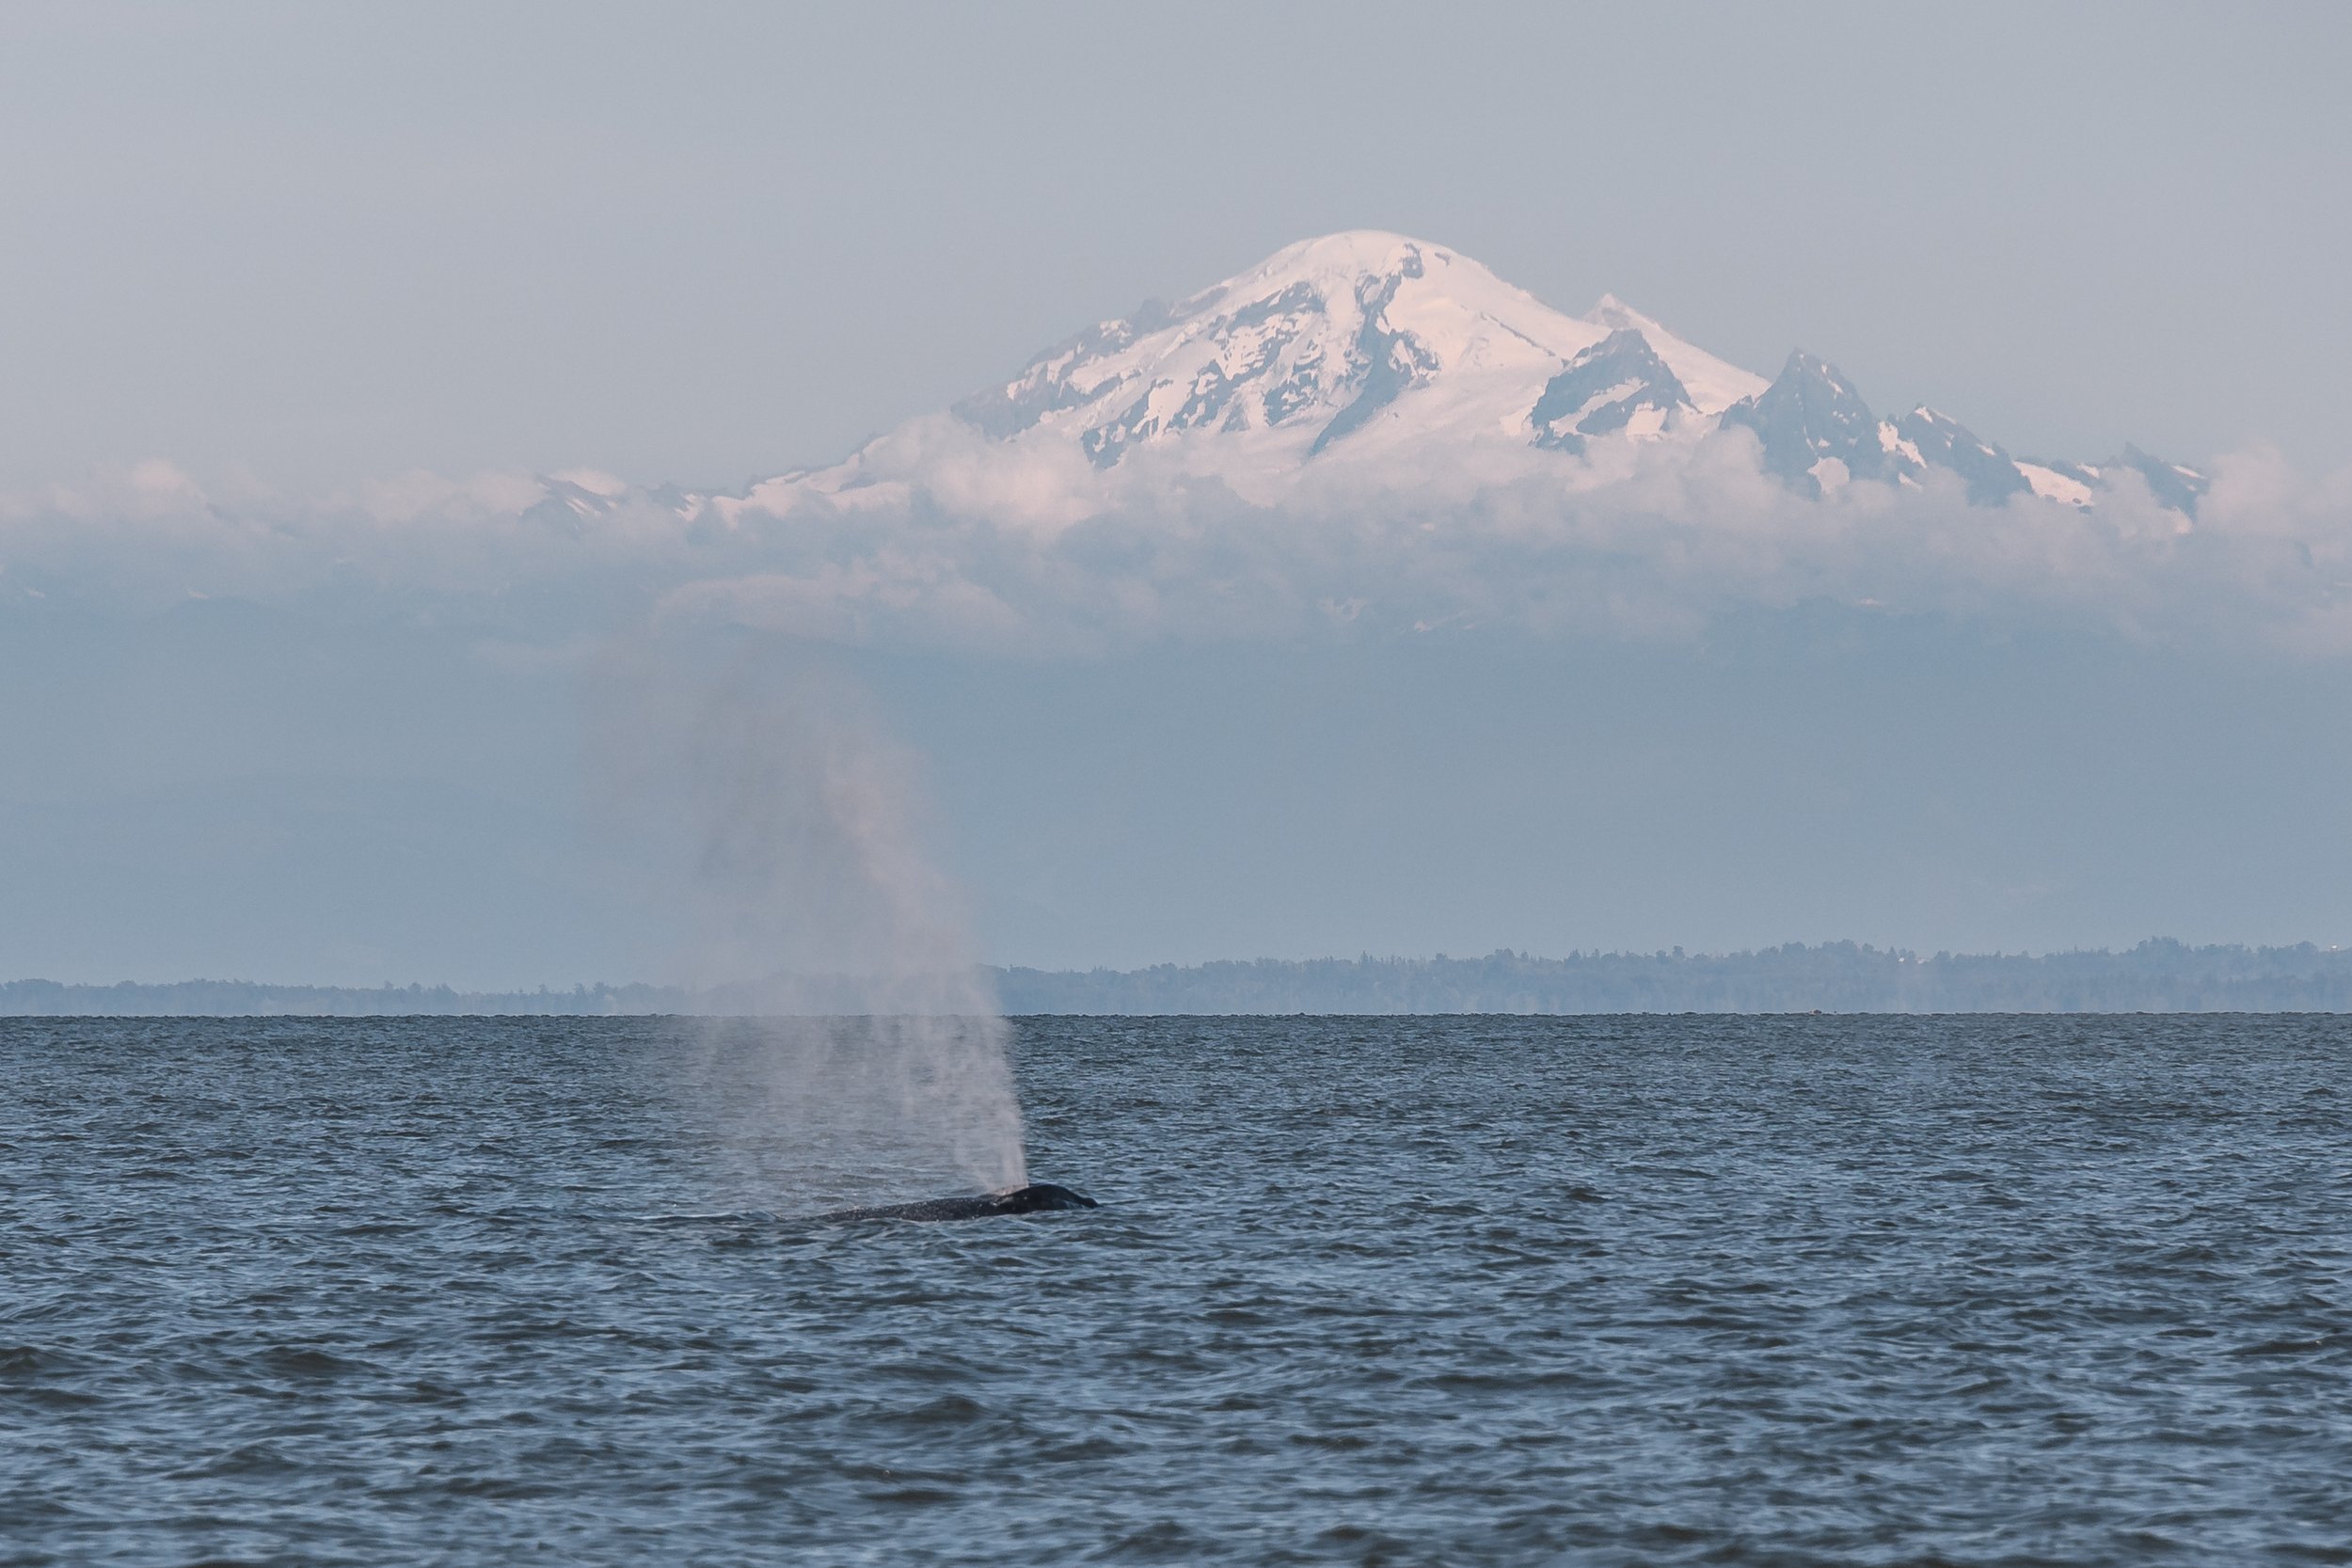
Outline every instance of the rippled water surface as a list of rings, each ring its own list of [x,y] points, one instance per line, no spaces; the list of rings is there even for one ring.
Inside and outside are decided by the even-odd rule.
[[[1033,1176],[1091,1191],[1101,1210],[955,1225],[796,1226],[768,1218],[825,1206],[798,1127],[713,1063],[709,1040],[665,1021],[0,1021],[0,1562],[1775,1563],[2352,1561],[2352,1021],[2310,1019],[1686,1019],[1037,1021],[1016,1026]]]

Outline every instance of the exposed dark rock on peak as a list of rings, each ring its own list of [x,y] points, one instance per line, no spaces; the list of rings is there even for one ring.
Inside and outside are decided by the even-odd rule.
[[[1408,247],[1397,271],[1382,278],[1360,280],[1355,292],[1362,321],[1351,351],[1351,367],[1359,378],[1357,395],[1334,416],[1309,450],[1310,458],[1332,443],[1361,426],[1418,380],[1437,371],[1438,359],[1410,334],[1391,327],[1386,314],[1404,280],[1425,276],[1419,249]]]
[[[2200,500],[2210,489],[2210,479],[2201,471],[2165,461],[2127,443],[2112,466],[2133,469],[2142,476],[2155,500],[2194,519]]]
[[[1627,428],[1639,410],[1651,409],[1667,418],[1694,407],[1685,388],[1639,330],[1629,326],[1613,330],[1605,340],[1581,352],[1547,384],[1530,417],[1538,446],[1581,452],[1586,436],[1609,434]]]
[[[1971,504],[1998,506],[2011,496],[2031,489],[2028,482],[2010,455],[1997,445],[1983,440],[1955,420],[1922,405],[1903,416],[1894,426],[1899,439],[1909,444],[1923,464],[1947,468],[1963,479]]]
[[[1810,496],[1821,494],[1819,467],[1826,459],[1838,461],[1851,479],[1885,479],[1893,476],[1889,454],[1882,440],[1879,422],[1852,387],[1833,365],[1800,351],[1792,352],[1779,376],[1763,393],[1732,405],[1722,416],[1721,424],[1753,429],[1762,445],[1764,467]]]

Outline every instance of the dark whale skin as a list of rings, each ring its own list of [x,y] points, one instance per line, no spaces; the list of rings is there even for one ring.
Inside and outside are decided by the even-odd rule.
[[[972,1196],[945,1197],[895,1205],[853,1208],[813,1216],[813,1223],[824,1223],[896,1219],[924,1222],[944,1222],[1099,1207],[1095,1200],[1071,1189],[1052,1183],[1037,1183],[1002,1193]]]

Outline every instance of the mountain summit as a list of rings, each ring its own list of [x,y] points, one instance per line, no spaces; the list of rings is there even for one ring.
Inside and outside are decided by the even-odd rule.
[[[2160,502],[2191,513],[2203,476],[2134,452],[2103,465],[2022,463],[1946,416],[1922,407],[1894,422],[1881,420],[1832,364],[1797,351],[1772,382],[1700,349],[1612,295],[1582,317],[1559,312],[1457,251],[1396,233],[1359,230],[1294,244],[1241,274],[1170,305],[1151,301],[1124,319],[1102,322],[1039,354],[1015,375],[955,404],[949,415],[970,436],[1063,472],[1073,459],[1106,480],[1149,483],[1210,478],[1252,499],[1278,501],[1300,477],[1339,468],[1380,482],[1437,470],[1523,478],[1531,451],[1549,454],[1565,483],[1612,447],[1693,448],[1718,430],[1743,429],[1755,441],[1763,469],[1813,497],[1858,481],[1923,487],[1944,471],[1971,502],[1994,506],[2024,494],[2087,507],[2122,473],[2136,473]],[[737,504],[777,506],[812,492],[848,505],[881,500],[923,483],[918,456],[937,444],[893,432],[834,467],[771,480]]]
[[[1293,245],[1247,272],[1169,307],[1149,303],[1129,319],[1102,323],[1037,356],[1016,377],[959,403],[956,415],[993,438],[1073,440],[1095,467],[1108,468],[1141,449],[1212,446],[1253,464],[1311,462],[1343,445],[1389,450],[1426,438],[1502,438],[1560,444],[1559,417],[1557,381],[1580,361],[1590,378],[1618,370],[1658,384],[1645,394],[1631,381],[1592,385],[1595,396],[1613,389],[1661,416],[1642,426],[1652,433],[1677,413],[1717,414],[1724,404],[1697,404],[1637,326],[1564,315],[1448,248],[1388,232],[1353,231]],[[1761,381],[1672,339],[1668,342],[1707,397],[1761,388]],[[1590,356],[1609,341],[1623,340],[1607,366],[1596,367]],[[1613,429],[1633,424],[1630,408]]]

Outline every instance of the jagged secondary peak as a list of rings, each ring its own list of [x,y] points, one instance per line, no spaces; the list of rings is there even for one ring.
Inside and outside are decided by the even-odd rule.
[[[1840,464],[1845,479],[1878,479],[1894,477],[1879,423],[1853,388],[1834,366],[1801,351],[1792,351],[1781,373],[1765,391],[1725,409],[1721,424],[1744,426],[1756,432],[1762,448],[1764,467],[1809,494],[1820,495],[1827,463]]]
[[[1623,326],[1573,358],[1565,369],[1549,382],[1530,416],[1538,446],[1581,452],[1585,437],[1625,432],[1636,435],[1655,434],[1677,415],[1694,408],[1683,385],[1637,327]]]
[[[1998,506],[2013,495],[2031,489],[2027,478],[2011,456],[1997,445],[1985,441],[1959,422],[1922,404],[1899,420],[1891,429],[1896,458],[1915,464],[1941,467],[1957,473],[1965,483],[1968,499],[1974,504]]]

